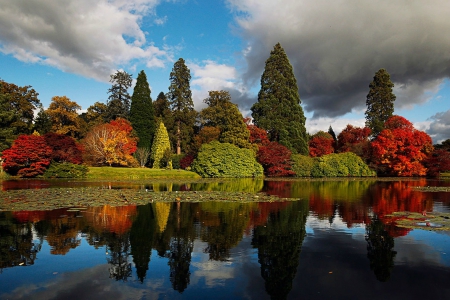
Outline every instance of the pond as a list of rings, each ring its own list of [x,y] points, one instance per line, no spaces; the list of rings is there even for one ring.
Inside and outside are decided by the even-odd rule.
[[[11,191],[21,189],[95,188],[144,190],[149,193],[161,191],[209,191],[261,193],[289,198],[284,201],[248,201],[156,202],[140,205],[110,205],[68,207],[49,210],[0,210],[0,299],[359,299],[450,299],[450,234],[445,227],[433,228],[426,218],[436,213],[447,217],[450,212],[450,192],[422,191],[414,187],[450,187],[450,181],[418,179],[352,180],[280,180],[234,179],[220,181],[133,182],[42,181],[34,180],[1,182],[0,201],[6,199]],[[400,227],[399,218],[392,212],[419,212],[424,218],[413,227]]]

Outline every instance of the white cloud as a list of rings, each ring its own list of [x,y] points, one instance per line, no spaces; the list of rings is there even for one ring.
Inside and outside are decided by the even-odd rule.
[[[436,114],[429,119],[430,123],[429,126],[426,131],[432,138],[434,143],[440,143],[445,140],[450,139],[450,110],[448,110],[444,112],[440,112]]]
[[[140,27],[141,18],[147,14],[152,14],[155,7],[160,1],[156,0],[137,0],[133,1],[121,0],[100,0],[96,1],[84,0],[71,1],[67,0],[53,1],[49,0],[17,1],[0,0],[0,29],[0,51],[13,56],[22,61],[49,65],[64,71],[74,73],[99,80],[107,81],[110,74],[120,66],[125,66],[133,61],[138,60],[145,63],[148,67],[163,67],[172,54],[166,49],[160,49],[147,40],[145,34]]]

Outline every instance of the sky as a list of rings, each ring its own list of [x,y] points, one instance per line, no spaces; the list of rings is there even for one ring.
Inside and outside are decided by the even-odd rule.
[[[151,90],[151,96],[154,101],[159,93],[168,91],[170,73],[175,62],[182,57],[185,61],[192,75],[191,87],[195,107],[198,111],[205,107],[204,100],[210,90],[228,90],[244,117],[251,115],[250,107],[256,102],[265,63],[276,43],[280,43],[286,52],[296,75],[302,107],[307,118],[306,129],[311,135],[319,130],[327,131],[330,125],[337,135],[347,124],[363,127],[365,122],[366,98],[374,74],[383,67],[391,76],[396,97],[394,113],[410,120],[416,128],[427,132],[436,144],[450,138],[450,20],[450,2],[446,0],[360,0],[120,0],[0,0],[0,79],[21,86],[30,86],[38,92],[41,103],[47,108],[53,96],[66,96],[86,109],[96,102],[107,103],[110,75],[121,69],[136,78],[141,69],[145,71]]]

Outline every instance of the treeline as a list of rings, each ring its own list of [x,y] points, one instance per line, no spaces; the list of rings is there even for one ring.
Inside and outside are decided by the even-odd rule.
[[[283,48],[277,43],[266,61],[257,102],[251,107],[252,117],[245,120],[227,91],[211,91],[204,101],[208,106],[199,112],[195,111],[190,86],[190,71],[182,58],[175,62],[170,77],[168,93],[160,92],[153,102],[145,71],[139,72],[132,95],[128,92],[132,84],[132,75],[120,70],[110,76],[111,85],[107,103],[96,102],[79,115],[81,107],[65,96],[54,96],[48,108],[44,110],[36,92],[31,86],[20,87],[0,80],[0,145],[2,168],[10,174],[25,177],[40,176],[52,168],[51,176],[81,176],[85,170],[78,166],[109,166],[167,168],[179,168],[192,170],[206,177],[282,176],[319,177],[384,175],[389,176],[435,176],[450,169],[450,139],[435,147],[427,133],[415,129],[411,123],[403,117],[394,115],[395,96],[392,91],[393,85],[386,70],[379,70],[370,84],[366,102],[366,127],[360,129],[349,124],[337,137],[331,126],[325,130],[309,136],[305,127],[305,119],[293,69]]]

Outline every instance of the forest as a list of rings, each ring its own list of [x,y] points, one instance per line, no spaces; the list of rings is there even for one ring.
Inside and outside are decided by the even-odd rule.
[[[293,69],[281,44],[276,44],[265,63],[257,100],[251,108],[251,117],[244,118],[237,105],[233,103],[229,91],[210,91],[204,103],[208,106],[200,111],[195,111],[190,86],[190,71],[182,57],[175,62],[170,77],[168,92],[162,92],[153,100],[145,71],[140,71],[131,95],[132,75],[124,71],[118,71],[111,75],[107,103],[96,102],[81,113],[81,106],[65,96],[54,96],[46,110],[38,99],[39,94],[30,86],[20,86],[0,80],[0,159],[2,171],[9,175],[27,178],[36,177],[84,177],[90,166],[135,167],[162,169],[183,169],[193,171],[204,177],[257,177],[261,176],[296,177],[428,176],[435,177],[450,170],[450,138],[434,146],[428,133],[415,129],[410,121],[394,113],[395,95],[389,73],[384,68],[377,71],[369,85],[366,101],[366,121],[364,129],[350,124],[336,136],[332,126],[313,134],[308,133],[297,84]]]

